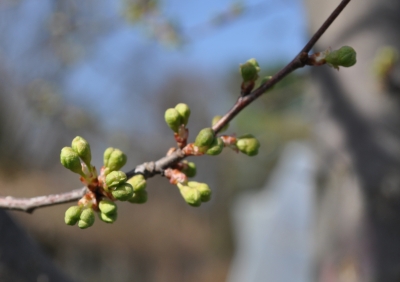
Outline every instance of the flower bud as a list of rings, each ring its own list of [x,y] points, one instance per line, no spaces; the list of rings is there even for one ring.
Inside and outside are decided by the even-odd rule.
[[[65,223],[68,225],[75,225],[76,223],[80,218],[81,212],[82,212],[82,208],[78,206],[70,206],[65,213]]]
[[[218,115],[214,117],[212,121],[212,126],[213,126],[223,117]],[[218,132],[222,132],[226,131],[229,127],[229,123],[228,123]]]
[[[260,144],[258,140],[252,135],[251,134],[247,134],[240,137],[238,139],[236,143],[237,148],[243,153],[249,156],[254,156],[258,154],[258,150],[260,146]]]
[[[93,211],[91,208],[87,208],[83,210],[80,216],[79,222],[78,223],[78,227],[82,229],[85,229],[93,225],[93,224],[95,220],[95,216]]]
[[[111,189],[111,192],[114,198],[121,201],[126,201],[131,198],[134,192],[131,184],[125,182]]]
[[[146,180],[142,174],[137,174],[128,180],[127,183],[131,184],[135,193],[139,191],[143,191],[146,187],[147,185]]]
[[[197,189],[200,193],[202,202],[206,202],[210,200],[211,198],[211,190],[207,184],[205,183],[201,183],[193,181],[189,181],[191,182],[188,182],[188,186]]]
[[[328,64],[337,69],[341,66],[346,67],[350,67],[356,64],[356,54],[355,50],[351,47],[347,46],[344,46],[339,49],[333,51],[326,55],[325,59]]]
[[[215,156],[220,154],[224,148],[224,143],[221,138],[215,138],[214,141],[210,147],[206,152],[206,154]]]
[[[254,58],[249,60],[246,63],[242,64],[241,64],[239,69],[243,80],[245,82],[258,80],[258,73],[260,70],[260,68],[258,63]]]
[[[167,124],[173,131],[177,133],[181,124],[183,123],[182,118],[182,117],[178,111],[174,108],[170,108],[166,110],[165,115],[164,117]]]
[[[117,212],[117,206],[113,201],[106,199],[104,199],[99,202],[99,208],[101,212],[102,213],[106,215],[111,215]]]
[[[82,166],[78,154],[70,147],[65,147],[61,150],[60,159],[60,160],[63,166],[68,169],[75,173],[79,174],[82,176],[84,175],[82,170]]]
[[[90,167],[91,157],[91,152],[89,143],[83,138],[79,136],[78,136],[74,138],[72,142],[72,148],[79,156],[88,167]]]
[[[106,149],[104,153],[104,166],[110,170],[108,171],[115,171],[120,169],[126,164],[127,158],[126,156],[121,150],[110,147],[111,148]]]
[[[126,174],[124,172],[120,171],[111,171],[106,177],[105,181],[107,186],[110,187],[116,186],[126,182],[127,178]]]
[[[132,197],[128,200],[131,203],[142,204],[147,202],[148,196],[148,195],[146,190],[142,190],[134,193]]]
[[[177,185],[180,190],[180,192],[185,201],[190,205],[196,207],[201,205],[201,196],[200,192],[196,189],[179,183]]]
[[[188,122],[188,120],[190,116],[191,111],[188,105],[183,103],[180,103],[176,105],[175,108],[178,112],[180,115],[182,119],[182,123],[186,126]]]
[[[112,223],[116,221],[117,217],[117,212],[116,212],[112,214],[107,214],[100,212],[99,215],[100,219],[105,222],[108,223]]]
[[[190,178],[195,176],[196,174],[196,167],[195,163],[191,162],[184,161],[186,165],[182,171],[186,176]]]
[[[195,146],[202,148],[204,148],[204,151],[208,149],[209,146],[213,143],[215,135],[213,130],[210,128],[205,128],[200,131],[195,140]]]

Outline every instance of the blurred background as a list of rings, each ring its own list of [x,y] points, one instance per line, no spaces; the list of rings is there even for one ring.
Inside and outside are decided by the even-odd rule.
[[[36,210],[32,215],[15,212],[0,212],[0,281],[9,281],[350,281],[398,281],[400,274],[400,232],[399,121],[397,53],[400,41],[394,36],[399,25],[400,2],[364,0],[363,5],[354,0],[319,42],[316,51],[350,45],[358,51],[358,63],[354,68],[337,71],[326,66],[296,71],[240,114],[231,124],[228,133],[253,134],[261,141],[260,154],[251,158],[226,149],[219,157],[190,158],[198,164],[195,180],[208,183],[213,191],[213,200],[194,209],[183,201],[177,188],[160,176],[148,181],[149,201],[143,205],[119,203],[119,219],[112,226],[97,220],[93,227],[84,230],[64,225],[63,217],[70,204]],[[192,114],[188,125],[192,139],[199,130],[209,126],[213,117],[227,112],[237,99],[240,89],[239,64],[253,57],[259,61],[263,75],[272,75],[294,57],[340,1],[321,2],[316,0],[178,1],[121,0],[117,1],[0,0],[0,195],[28,197],[67,191],[81,187],[79,180],[59,164],[59,151],[79,134],[91,144],[94,165],[101,167],[103,150],[110,146],[122,149],[129,156],[125,171],[143,162],[160,159],[174,143],[173,134],[164,122],[164,110],[182,102],[191,106]]]

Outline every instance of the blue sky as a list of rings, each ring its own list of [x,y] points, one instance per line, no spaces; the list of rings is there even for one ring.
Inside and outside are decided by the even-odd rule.
[[[141,69],[152,76],[152,86],[157,87],[171,70],[171,68],[177,68],[186,72],[193,68],[200,72],[207,73],[211,71],[217,76],[223,76],[231,71],[250,58],[254,57],[263,62],[275,63],[288,61],[297,54],[305,42],[306,28],[302,3],[300,0],[264,1],[253,0],[244,2],[247,7],[258,7],[223,26],[212,28],[201,34],[193,34],[194,27],[206,24],[216,15],[226,10],[233,2],[228,0],[220,1],[185,1],[172,0],[162,2],[162,10],[166,18],[170,18],[179,23],[184,34],[191,39],[183,48],[172,49],[152,40],[147,36],[142,27],[123,22],[108,36],[99,41],[88,60],[77,66],[66,81],[69,95],[77,99],[84,93],[88,104],[93,96],[101,95],[105,105],[109,105],[116,97],[121,96],[126,89],[120,85],[117,78],[112,74],[121,74],[120,69],[126,67],[126,60],[135,49],[144,49],[151,50],[151,58],[147,58],[152,71]],[[112,13],[117,17],[121,7],[116,4]],[[138,84],[138,88],[131,91],[140,97],[142,90]],[[116,123],[119,117],[115,117]]]
[[[261,1],[253,0],[243,1],[244,6],[251,10],[225,25],[214,27],[200,34],[193,32],[197,26],[206,24],[218,14],[227,10],[235,2],[230,0],[212,1],[208,0],[198,1],[186,1],[172,0],[160,1],[163,15],[179,24],[184,35],[191,39],[180,49],[171,49],[149,38],[141,25],[133,25],[121,19],[122,1],[108,0],[97,6],[92,13],[100,20],[106,19],[113,23],[112,30],[91,44],[82,60],[69,67],[61,82],[62,91],[66,99],[85,107],[92,105],[94,99],[98,105],[95,109],[99,115],[125,95],[127,91],[124,79],[133,79],[132,95],[140,97],[160,86],[174,67],[186,73],[194,70],[205,75],[212,74],[216,81],[237,69],[240,64],[253,57],[264,63],[274,64],[291,60],[305,43],[306,35],[305,17],[302,0]],[[46,27],[54,2],[43,0],[26,0],[15,4],[11,1],[0,6],[1,17],[0,30],[3,41],[0,45],[0,55],[17,77],[30,79],[51,73],[54,66],[50,58],[44,65],[46,53],[39,51],[33,55],[29,52],[36,39],[32,37]],[[135,56],[141,56],[143,50],[148,51],[142,55],[147,56],[145,65],[135,65]],[[121,118],[116,114],[108,118],[109,124],[116,125]],[[128,75],[137,72],[133,78]]]

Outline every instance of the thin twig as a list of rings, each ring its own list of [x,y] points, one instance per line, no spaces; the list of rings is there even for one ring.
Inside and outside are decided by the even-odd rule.
[[[293,71],[297,69],[305,66],[308,58],[308,53],[315,44],[346,6],[352,0],[343,0],[299,53],[292,61],[269,80],[256,89],[248,95],[239,98],[233,107],[212,127],[216,134],[238,114],[238,113],[286,76]],[[51,206],[76,201],[80,199],[86,192],[88,188],[84,187],[72,191],[59,194],[55,194],[30,198],[0,197],[0,208],[12,210],[17,210],[31,213],[37,208]],[[186,157],[184,153],[179,149],[155,162],[147,162],[126,173],[129,178],[138,173],[142,174],[147,178],[153,177],[157,174],[162,174],[165,169],[172,166]]]
[[[40,196],[31,198],[17,198],[9,196],[5,197],[0,197],[0,208],[6,209],[23,211],[28,213],[32,213],[36,208],[46,207],[70,202],[76,201],[83,197],[88,188],[85,187],[77,189],[71,191],[59,194],[53,194],[44,196]]]
[[[351,0],[343,0],[322,25],[307,43],[296,57],[287,65],[276,74],[269,80],[260,86],[248,95],[239,98],[233,107],[213,126],[213,130],[217,133],[239,113],[243,109],[252,102],[264,93],[271,88],[278,82],[296,69],[301,68],[305,66],[308,58],[308,53],[318,40],[325,32],[346,6]]]

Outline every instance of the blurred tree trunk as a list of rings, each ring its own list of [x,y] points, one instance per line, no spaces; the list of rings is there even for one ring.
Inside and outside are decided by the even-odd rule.
[[[31,281],[39,282],[50,281],[66,282],[71,280],[58,270],[56,266],[47,258],[35,243],[10,217],[5,211],[1,210],[0,211],[0,281],[6,282]]]
[[[325,66],[312,69],[312,73],[310,103],[314,109],[316,141],[320,164],[318,201],[319,209],[316,236],[317,281],[400,281],[400,131],[399,78],[400,68],[397,64],[385,81],[379,81],[373,70],[373,62],[379,48],[389,45],[400,51],[400,39],[398,32],[400,25],[400,1],[386,0],[377,1],[371,0],[358,1],[353,0],[322,38],[316,50],[321,51],[329,47],[336,49],[346,44],[356,49],[358,56],[357,65],[349,69],[343,68],[338,72]],[[310,32],[314,32],[340,1],[332,1],[306,0],[309,13]]]

